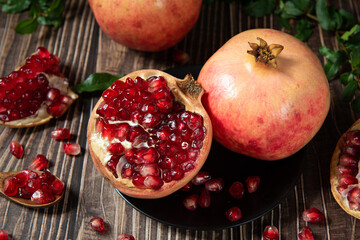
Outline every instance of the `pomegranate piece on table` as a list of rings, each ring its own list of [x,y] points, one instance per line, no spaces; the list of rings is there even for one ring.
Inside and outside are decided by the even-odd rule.
[[[270,226],[266,226],[263,232],[263,240],[278,240],[279,238],[279,232],[276,226],[274,226],[268,225]]]
[[[81,152],[81,146],[79,144],[75,143],[64,143],[63,148],[63,152],[66,154],[75,156],[80,154]]]
[[[230,208],[226,213],[226,216],[229,221],[234,222],[239,221],[242,217],[242,213],[240,209],[241,208],[235,207]]]
[[[42,154],[38,154],[32,161],[29,165],[29,169],[32,170],[42,170],[48,168],[49,164],[49,160],[43,155]]]
[[[0,229],[0,240],[7,240],[8,238],[8,231],[4,229]]]
[[[233,183],[229,189],[229,192],[232,197],[236,199],[240,199],[244,196],[245,190],[243,183],[237,181]]]
[[[10,151],[12,154],[13,155],[17,158],[21,158],[23,155],[23,148],[21,144],[17,141],[12,141],[10,144]]]
[[[353,216],[360,219],[360,185],[359,180],[360,176],[358,167],[360,155],[360,120],[357,120],[340,138],[333,153],[330,166],[330,180],[332,193],[335,199],[344,211]]]
[[[246,183],[247,187],[249,193],[253,193],[258,189],[260,182],[260,177],[258,176],[250,176],[246,179]]]
[[[78,96],[70,90],[68,80],[60,73],[59,58],[54,55],[49,53],[47,49],[43,47],[38,47],[36,52],[26,59],[23,65],[5,77],[0,78],[0,125],[8,127],[18,128],[36,126],[47,122],[54,117],[60,117],[68,108]]]
[[[51,136],[53,139],[60,140],[69,139],[71,137],[70,130],[66,128],[59,128],[57,129],[56,129],[52,131],[51,132]]]
[[[188,196],[183,200],[183,204],[186,209],[192,211],[196,210],[198,205],[197,203],[198,201],[199,195],[197,194],[193,194],[189,196]]]
[[[125,233],[121,234],[118,236],[116,240],[135,240],[135,238],[133,236],[129,234],[128,234]]]
[[[298,234],[298,236],[299,240],[314,240],[313,234],[311,228],[307,226],[306,226],[301,229],[301,230]]]
[[[88,140],[90,152],[94,163],[99,172],[115,187],[124,194],[139,198],[158,198],[166,196],[176,191],[184,186],[195,177],[203,165],[209,153],[212,139],[212,128],[210,120],[201,103],[201,98],[203,91],[200,85],[189,75],[182,80],[160,71],[154,70],[141,70],[130,74],[114,82],[111,87],[103,92],[102,97],[96,105],[90,117],[88,128]]]
[[[90,225],[95,231],[99,231],[100,232],[104,230],[105,229],[105,225],[103,219],[101,218],[92,218],[90,221]]]
[[[323,221],[325,217],[323,213],[319,210],[316,208],[312,208],[305,210],[302,215],[303,220],[307,222],[314,222],[312,223]]]

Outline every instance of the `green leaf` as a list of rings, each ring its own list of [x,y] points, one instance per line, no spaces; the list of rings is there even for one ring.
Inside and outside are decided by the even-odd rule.
[[[350,55],[350,59],[349,61],[353,68],[356,68],[360,66],[360,45],[357,46],[351,49]]]
[[[357,29],[360,29],[360,25],[358,24],[356,25],[354,25],[350,30],[345,32],[341,37],[341,39],[345,41],[349,40],[349,37],[356,32]]]
[[[287,29],[288,30],[292,29],[291,28],[291,24],[290,26],[289,20],[281,17],[278,18],[280,19],[278,19],[281,26]]]
[[[353,74],[350,72],[346,72],[340,75],[340,82],[345,85],[347,85],[350,81],[354,81],[354,74]]]
[[[336,75],[339,71],[340,66],[347,60],[347,56],[345,52],[342,50],[335,50],[337,51],[331,50],[325,46],[323,46],[319,48],[319,52],[328,59],[324,67],[324,70],[326,75],[328,79],[330,79]]]
[[[338,10],[333,7],[329,7],[329,13],[332,20],[332,25],[333,23],[334,28],[339,29],[342,27],[343,21],[341,14],[338,11]]]
[[[302,41],[305,41],[311,36],[312,32],[312,22],[309,20],[305,18],[301,19],[300,19],[299,23],[298,23],[296,28],[297,32],[295,36],[297,38]]]
[[[346,102],[350,102],[354,97],[356,91],[358,87],[358,85],[356,81],[354,80],[352,81],[350,81],[345,87],[342,94],[342,100]]]
[[[326,0],[317,0],[315,9],[317,18],[318,18],[320,26],[324,29],[327,30],[334,30],[335,25],[334,24],[333,20],[330,15],[327,5]]]
[[[357,112],[360,112],[360,97],[358,96],[356,96],[354,100],[351,104],[352,109]]]
[[[15,30],[17,33],[24,34],[29,34],[35,32],[37,28],[38,24],[39,23],[35,20],[37,19],[28,19],[20,22],[16,25]]]
[[[298,16],[303,15],[304,13],[303,11],[296,7],[294,3],[290,1],[287,1],[284,5],[283,9],[282,10],[281,17],[286,18],[294,18]]]
[[[244,10],[247,15],[255,17],[263,17],[263,16],[271,13],[275,10],[276,4],[276,0],[253,0],[255,1],[251,1],[245,6]]]
[[[99,91],[103,91],[110,87],[113,82],[119,79],[125,75],[121,74],[116,76],[106,73],[94,73],[89,76],[81,83],[73,87],[73,90],[78,93],[87,92]]]
[[[30,7],[31,1],[32,0],[8,0],[6,4],[2,4],[2,11],[6,13],[17,13],[21,12],[25,10]]]
[[[292,1],[298,9],[302,10],[304,12],[306,11],[309,5],[310,1],[311,0],[292,0]]]
[[[346,29],[350,28],[352,26],[356,23],[355,17],[349,12],[343,9],[340,9],[338,10],[341,15],[343,18],[345,23],[344,23],[342,27]]]

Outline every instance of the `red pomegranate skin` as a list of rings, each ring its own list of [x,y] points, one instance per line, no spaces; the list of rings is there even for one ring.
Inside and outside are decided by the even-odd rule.
[[[303,147],[311,140],[321,127],[328,113],[330,104],[330,96],[329,85],[321,64],[316,55],[303,43],[292,36],[276,30],[268,29],[256,29],[243,32],[233,37],[218,50],[204,65],[199,75],[198,80],[206,92],[203,96],[203,103],[205,108],[210,116],[213,126],[215,139],[230,150],[255,158],[265,160],[276,160],[285,158],[295,153]],[[285,47],[277,57],[278,69],[259,62],[255,62],[255,57],[246,52],[251,49],[249,43],[259,43],[257,37],[264,39],[269,44],[279,44]]]
[[[155,52],[167,49],[173,46],[182,40],[185,36],[194,26],[199,16],[202,0],[144,0],[140,1],[128,0],[88,0],[90,6],[100,27],[106,35],[115,41],[130,48],[143,51]]]

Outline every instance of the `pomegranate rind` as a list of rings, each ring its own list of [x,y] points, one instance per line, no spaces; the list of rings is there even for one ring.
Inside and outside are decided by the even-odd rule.
[[[185,81],[190,75],[186,76],[185,79],[179,79],[159,70],[149,69],[145,69],[143,70],[135,71],[119,79],[119,80],[124,81],[129,77],[133,79],[139,77],[146,79],[152,76],[163,76],[167,81],[168,86],[176,99],[174,100],[181,101],[186,107],[186,111],[194,112],[199,114],[203,117],[204,125],[206,129],[206,135],[199,155],[195,163],[195,168],[190,171],[185,173],[183,178],[179,180],[174,180],[164,184],[161,188],[156,190],[152,189],[144,189],[136,188],[129,179],[120,178],[116,179],[112,173],[107,169],[101,159],[104,159],[106,153],[102,148],[92,141],[92,137],[95,132],[96,117],[97,115],[96,110],[101,105],[104,100],[101,97],[92,111],[88,124],[87,135],[87,139],[91,156],[94,164],[99,173],[113,186],[122,193],[131,197],[146,199],[153,199],[165,197],[185,186],[200,170],[207,158],[211,147],[213,133],[210,119],[202,105],[201,98],[204,93],[203,89],[195,98],[186,94],[180,90],[178,84]]]
[[[339,139],[333,153],[330,165],[330,177],[331,191],[333,196],[341,208],[347,213],[359,219],[360,219],[360,211],[355,211],[350,209],[347,203],[347,199],[342,196],[343,195],[338,192],[337,188],[339,184],[339,179],[336,173],[336,169],[339,163],[340,156],[341,152],[340,149],[340,145],[344,137],[344,133]],[[348,132],[354,130],[360,130],[360,119],[359,119],[346,131]]]

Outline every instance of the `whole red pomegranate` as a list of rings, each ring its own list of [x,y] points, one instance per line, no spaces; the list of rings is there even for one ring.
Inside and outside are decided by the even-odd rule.
[[[169,48],[180,42],[193,27],[198,19],[202,2],[201,0],[184,0],[180,1],[174,0],[156,0],[158,1],[148,0],[137,1],[129,0],[116,1],[110,0],[89,0],[90,6],[101,29],[113,40],[130,48],[143,51],[151,51],[151,52],[164,50]]]
[[[321,127],[328,113],[330,102],[330,94],[328,82],[318,58],[306,45],[292,36],[282,32],[270,29],[253,29],[241,33],[233,37],[226,43],[206,62],[201,71],[198,80],[206,92],[203,97],[203,103],[212,121],[215,139],[230,150],[263,160],[276,160],[288,157],[296,152],[308,143]]]

